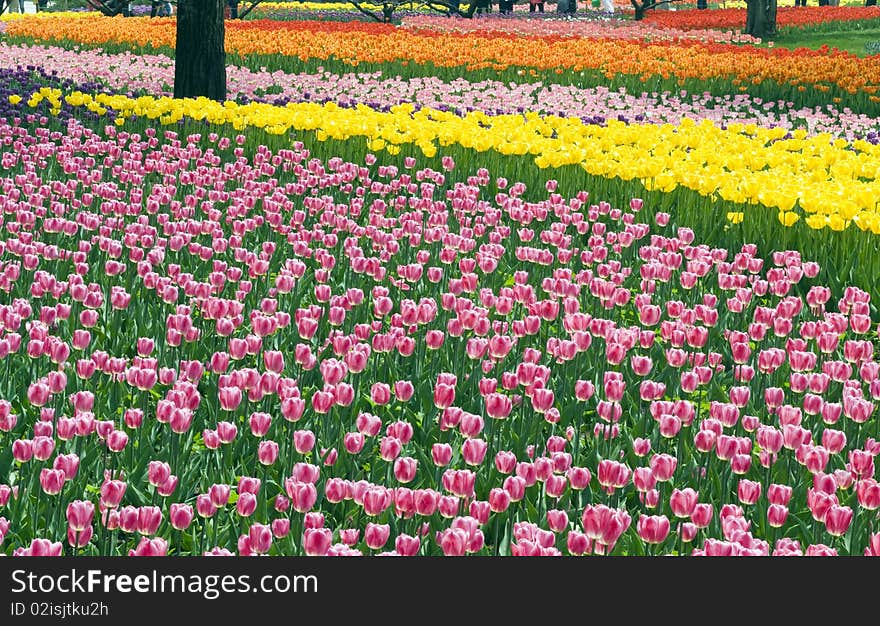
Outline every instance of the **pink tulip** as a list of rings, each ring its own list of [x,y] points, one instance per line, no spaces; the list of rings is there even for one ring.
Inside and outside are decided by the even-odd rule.
[[[231,491],[231,487],[226,484],[213,484],[209,489],[209,496],[212,504],[217,508],[223,507],[228,503]]]
[[[74,500],[67,506],[66,515],[69,527],[75,532],[80,532],[91,526],[94,515],[94,504],[88,501]]]
[[[286,538],[290,531],[290,520],[285,518],[273,519],[271,523],[271,531],[273,536],[277,539]]]
[[[281,403],[281,412],[284,419],[290,422],[295,422],[302,418],[305,408],[305,401],[301,398],[293,397],[291,398],[285,398]]]
[[[583,403],[591,398],[594,392],[593,382],[581,380],[575,381],[575,398]]]
[[[698,493],[689,487],[683,490],[675,489],[674,488],[670,496],[670,507],[673,513],[677,517],[686,518],[691,516],[697,503]]]
[[[395,477],[399,482],[404,483],[410,482],[415,478],[418,465],[416,459],[409,457],[398,457],[394,462],[394,473]]]
[[[18,419],[16,415],[9,412],[8,404],[3,406],[8,407],[3,410],[0,410],[0,432],[11,432],[15,428]]]
[[[389,403],[391,399],[391,387],[385,383],[374,383],[371,388],[371,400],[374,404],[381,405],[385,405]]]
[[[880,533],[875,533],[869,536],[868,547],[865,548],[864,556],[871,556],[873,557],[880,556]]]
[[[827,532],[834,536],[843,536],[849,528],[854,516],[853,510],[847,506],[839,506],[833,503],[827,511],[824,520]]]
[[[811,514],[815,521],[820,522],[824,522],[828,511],[832,506],[838,505],[837,497],[832,494],[828,494],[814,488],[810,488],[807,492],[807,505],[810,510]]]
[[[277,460],[279,453],[279,446],[277,442],[265,440],[258,443],[258,459],[261,464],[267,466],[273,465]]]
[[[221,387],[218,392],[218,396],[221,409],[228,411],[235,410],[241,402],[242,398],[241,390],[236,387]]]
[[[89,525],[82,529],[76,529],[72,527],[68,527],[67,534],[68,544],[74,548],[83,548],[90,542],[94,534],[93,526]]]
[[[199,494],[196,499],[196,510],[199,516],[206,518],[212,517],[216,512],[218,508],[213,501],[210,494]]]
[[[192,521],[194,513],[192,506],[180,503],[171,503],[169,510],[169,521],[172,527],[178,530],[184,530],[188,529]]]
[[[633,451],[637,456],[642,457],[646,456],[650,452],[651,448],[651,443],[649,439],[643,438],[637,438],[633,440]]]
[[[317,491],[315,485],[310,482],[302,482],[292,478],[285,479],[285,490],[292,506],[297,511],[301,513],[305,513],[311,510],[317,499]]]
[[[40,473],[39,479],[43,492],[49,495],[56,495],[62,492],[66,478],[63,470],[58,470],[43,468]]]
[[[706,528],[711,521],[713,514],[713,508],[711,504],[705,503],[697,503],[691,515],[691,519],[698,528]]]
[[[394,388],[394,393],[399,402],[406,402],[410,400],[414,393],[414,385],[409,381],[403,380],[395,381]]]
[[[148,465],[148,480],[152,486],[157,486],[161,485],[167,481],[171,475],[171,468],[167,463],[159,461],[151,461]]]
[[[279,373],[283,372],[285,365],[284,356],[282,352],[273,350],[268,350],[263,353],[263,358],[264,364],[267,370]]]
[[[554,509],[548,510],[546,514],[548,526],[553,532],[560,533],[568,527],[568,517],[565,511],[561,510]]]
[[[655,454],[651,459],[650,464],[651,470],[658,481],[663,482],[670,480],[677,466],[677,459],[667,454]]]
[[[236,502],[236,511],[239,516],[248,517],[252,515],[256,511],[257,503],[257,499],[255,495],[251,493],[246,492],[240,494]]]
[[[315,434],[310,430],[298,430],[294,432],[293,437],[294,447],[299,454],[307,454],[314,448],[316,440]]]
[[[163,556],[167,556],[168,545],[167,541],[160,537],[149,539],[146,537],[142,537],[137,547],[133,550],[129,550],[129,556],[150,557]]]
[[[569,552],[572,556],[579,556],[586,554],[590,551],[590,540],[586,535],[577,531],[569,531],[566,542],[567,548]]]
[[[398,554],[402,556],[415,556],[418,554],[420,547],[420,539],[416,535],[415,537],[401,533],[395,540],[395,549]]]
[[[744,504],[752,505],[756,503],[760,496],[761,492],[761,484],[756,482],[744,479],[740,479],[738,486],[738,496],[740,501]]]
[[[374,415],[367,413],[360,413],[356,420],[356,425],[359,432],[366,436],[372,437],[377,435],[381,428],[382,423],[381,419]]]
[[[273,535],[271,527],[258,523],[254,523],[248,530],[248,534],[249,546],[252,551],[257,554],[264,554],[268,552],[272,543]]]
[[[566,474],[572,489],[577,490],[583,490],[588,486],[592,478],[590,471],[586,468],[578,467],[570,467]]]
[[[63,548],[61,542],[51,542],[50,540],[41,538],[34,538],[29,547],[23,555],[33,557],[54,557],[61,556]]]
[[[255,412],[250,414],[249,423],[251,431],[254,437],[260,438],[265,436],[271,426],[272,419],[269,414],[262,412]]]
[[[12,442],[12,452],[14,460],[20,463],[25,463],[29,461],[33,458],[33,441],[26,439],[18,439]]]
[[[467,464],[476,466],[482,464],[488,448],[488,443],[480,439],[467,439],[462,446],[462,457]]]
[[[770,484],[767,490],[767,498],[769,503],[785,506],[787,506],[791,498],[793,491],[791,486],[776,484]]]
[[[440,546],[445,556],[464,556],[466,552],[468,544],[467,532],[461,529],[449,528],[437,534],[437,542]]]
[[[670,524],[668,519],[664,515],[656,516],[652,516],[640,515],[637,525],[637,531],[640,538],[647,543],[652,544],[660,544],[664,542],[670,531]]]
[[[322,556],[326,555],[332,542],[332,533],[329,529],[319,528],[321,529],[309,528],[304,531],[302,540],[305,553],[309,556]]]
[[[124,481],[118,480],[105,480],[101,486],[101,502],[106,507],[112,508],[119,505],[126,491],[127,485]]]
[[[777,504],[769,504],[767,512],[767,516],[768,524],[773,527],[776,528],[782,527],[786,522],[788,515],[788,509],[785,505]]]
[[[388,436],[382,438],[380,445],[380,455],[383,460],[387,462],[393,461],[400,453],[402,448],[400,440],[394,437],[386,437]]]
[[[386,524],[375,524],[368,522],[365,528],[364,535],[365,542],[370,549],[377,550],[382,548],[387,542],[390,535],[390,526]]]
[[[350,432],[345,434],[343,441],[344,447],[349,454],[357,454],[363,449],[365,441],[363,434],[358,432]]]
[[[379,486],[368,488],[363,495],[363,505],[364,511],[367,515],[374,516],[379,515],[389,507],[392,499],[388,489]]]
[[[50,391],[47,384],[38,382],[30,385],[27,391],[27,398],[29,402],[35,406],[41,406],[45,405],[49,398]]]
[[[12,488],[4,484],[0,484],[0,507],[6,506],[13,492]]]
[[[146,506],[138,508],[137,531],[143,535],[152,535],[156,533],[163,518],[160,507],[150,506]]]

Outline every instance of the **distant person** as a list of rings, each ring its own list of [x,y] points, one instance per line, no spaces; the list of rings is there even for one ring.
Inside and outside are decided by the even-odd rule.
[[[697,0],[697,9],[703,10],[704,9],[708,9],[708,4],[707,0]],[[797,3],[798,0],[796,0]]]
[[[513,13],[514,0],[499,0],[499,12],[504,15],[508,15]]]
[[[544,14],[544,0],[529,0],[529,10],[531,14],[537,11]]]
[[[866,0],[865,5],[866,6],[876,6],[877,4],[877,0]]]
[[[615,10],[613,0],[601,0],[601,10],[606,13],[613,14]]]
[[[158,9],[157,15],[160,17],[170,17],[173,13],[173,9],[171,3],[166,1],[161,3]]]

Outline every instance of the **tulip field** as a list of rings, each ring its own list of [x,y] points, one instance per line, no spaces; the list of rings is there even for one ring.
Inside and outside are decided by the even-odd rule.
[[[579,12],[573,19],[525,12],[464,19],[409,11],[396,25],[332,18],[350,8],[299,2],[283,20],[286,3],[267,4],[257,18],[226,22],[228,100],[173,99],[175,18],[109,17],[83,12],[0,15],[0,554],[11,556],[466,556],[880,556],[880,487],[874,466],[880,447],[878,326],[880,290],[880,56],[769,47],[741,33],[745,9],[654,11],[643,22]],[[833,22],[880,29],[880,8],[851,6],[780,9],[779,28],[821,29]]]

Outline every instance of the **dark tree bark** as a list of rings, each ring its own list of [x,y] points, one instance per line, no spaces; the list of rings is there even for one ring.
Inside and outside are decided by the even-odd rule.
[[[747,12],[746,25],[744,31],[745,33],[764,40],[775,38],[777,33],[776,29],[777,11],[777,0],[747,0]]]
[[[127,2],[118,2],[115,0],[86,0],[86,4],[91,8],[102,13],[103,15],[112,16],[123,14],[127,9]]]
[[[772,39],[776,37],[777,33],[777,16],[778,0],[768,0],[767,5],[767,21],[768,25],[767,37]]]
[[[239,6],[237,13],[237,19],[243,20],[250,12],[260,4],[262,0],[253,0],[249,3],[243,3],[248,5],[243,9]],[[242,2],[238,4],[243,4]]]
[[[224,14],[225,0],[179,0],[176,33],[174,97],[179,98],[203,96],[221,102],[225,100],[227,91],[224,41],[225,33]]]
[[[466,12],[460,11],[460,0],[422,0],[416,6],[430,9],[442,15],[454,15],[470,19],[478,11],[482,9],[490,10],[492,3],[488,0],[475,0],[471,2]],[[382,5],[381,14],[369,9],[358,0],[348,0],[350,4],[363,14],[378,22],[387,23],[392,23],[394,14],[402,5],[411,6],[415,4],[412,0],[386,0]]]
[[[636,0],[631,0],[631,3],[634,8],[634,21],[641,21],[644,17],[646,11],[651,10],[663,5],[674,3],[677,0],[644,0],[640,3]]]

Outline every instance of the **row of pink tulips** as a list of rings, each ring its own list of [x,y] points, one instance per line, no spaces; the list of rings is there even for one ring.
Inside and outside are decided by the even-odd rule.
[[[397,164],[316,158],[301,143],[275,152],[243,136],[94,130],[72,121],[65,130],[2,124],[0,140],[12,148],[2,160],[4,238],[0,288],[8,295],[0,310],[2,483],[0,532],[6,552],[18,554],[514,554],[874,554],[880,545],[874,526],[880,497],[873,459],[880,449],[874,412],[880,393],[880,364],[875,360],[869,294],[852,286],[837,295],[821,283],[821,266],[788,250],[765,254],[753,244],[734,251],[699,244],[693,231],[634,199],[625,208],[592,201],[587,191],[563,198],[552,180],[541,194],[480,169],[462,174],[448,156],[433,170],[408,157]]]

